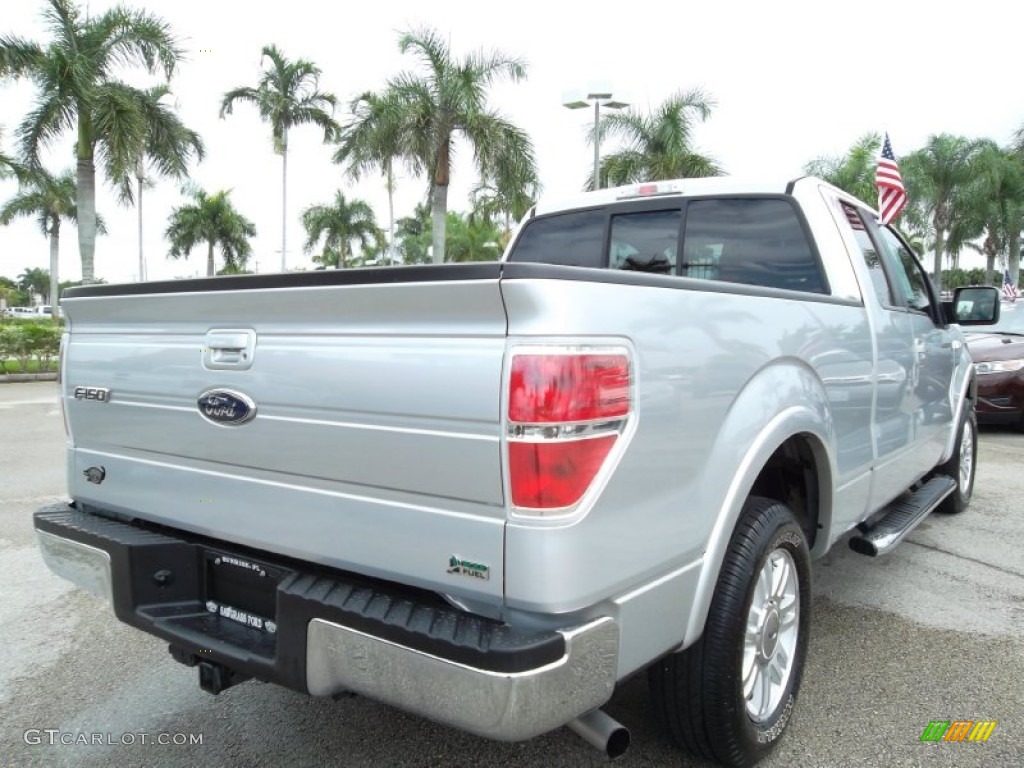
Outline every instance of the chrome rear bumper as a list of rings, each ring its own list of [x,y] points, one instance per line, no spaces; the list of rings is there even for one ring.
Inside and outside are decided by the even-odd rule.
[[[61,577],[112,603],[113,599],[111,560],[109,553],[103,550],[83,543],[42,531],[37,530],[36,534],[43,560],[52,572]]]
[[[606,617],[564,632],[566,652],[562,659],[540,668],[514,673],[500,673],[467,666],[432,656],[320,619],[311,620],[307,632],[307,683],[310,694],[327,695],[348,689],[374,699],[481,736],[510,741],[523,740],[555,729],[607,702],[614,689],[620,633],[614,620]]]

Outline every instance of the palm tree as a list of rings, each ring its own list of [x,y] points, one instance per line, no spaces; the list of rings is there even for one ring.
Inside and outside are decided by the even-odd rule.
[[[502,246],[506,245],[511,237],[513,221],[518,222],[536,202],[542,188],[533,169],[524,169],[517,166],[505,167],[499,165],[490,169],[490,175],[484,178],[471,190],[470,198],[473,209],[470,219],[480,218],[487,226],[493,226],[499,218],[503,224],[498,240]],[[525,175],[518,175],[525,170]]]
[[[429,203],[417,203],[411,216],[399,218],[396,222],[396,235],[404,264],[427,263],[430,259],[428,251],[432,237],[432,213]]]
[[[19,289],[29,295],[38,294],[42,295],[45,303],[49,303],[51,287],[50,273],[43,269],[39,268],[26,268],[17,278],[17,285]]]
[[[205,154],[204,144],[199,134],[184,125],[173,110],[161,100],[172,93],[167,85],[159,85],[141,92],[143,97],[140,104],[143,109],[147,128],[142,153],[135,160],[134,171],[137,193],[139,266],[139,282],[146,280],[146,268],[143,251],[143,188],[150,182],[154,174],[179,179],[188,177],[188,166],[192,159],[201,161]],[[121,200],[132,200],[130,180],[126,178],[121,181]],[[146,174],[147,168],[151,169],[150,175]]]
[[[626,141],[626,148],[602,158],[601,165],[602,186],[613,186],[646,181],[715,176],[722,175],[723,171],[715,159],[694,149],[692,136],[694,124],[708,119],[715,104],[709,95],[698,88],[687,91],[680,91],[668,99],[649,115],[643,115],[633,111],[609,115],[600,121],[599,128],[600,135],[596,137],[591,126],[589,142],[602,141],[608,136],[616,136]],[[588,175],[587,188],[594,189],[593,171]]]
[[[1008,269],[1015,285],[1019,285],[1019,264],[1021,249],[1021,231],[1017,230],[1012,233],[1010,238],[1008,258]],[[1011,149],[1020,161],[1024,161],[1024,124],[1014,134],[1013,141]]]
[[[875,180],[878,158],[882,142],[880,134],[873,132],[863,134],[843,157],[826,156],[816,158],[804,166],[804,172],[809,175],[816,176],[843,190],[862,201],[869,203],[876,201],[878,193]]]
[[[949,251],[954,253],[965,247],[978,251],[986,256],[985,283],[992,284],[996,259],[1006,264],[1024,223],[1024,161],[1011,150],[1004,150],[991,141],[982,140],[972,165],[973,171],[972,178],[958,199],[960,211],[951,229],[947,243]],[[979,248],[973,241],[980,236],[983,240]]]
[[[383,172],[388,196],[389,218],[388,236],[389,252],[394,250],[395,227],[393,195],[395,189],[393,167],[394,160],[401,158],[409,164],[414,172],[421,171],[414,156],[406,152],[402,145],[401,101],[394,89],[387,89],[382,93],[364,92],[350,103],[354,118],[341,129],[339,148],[333,156],[334,162],[347,165],[346,174],[354,180],[359,180],[364,173],[379,169]]]
[[[323,130],[325,143],[334,140],[341,129],[332,116],[336,103],[335,95],[319,90],[320,68],[309,61],[301,59],[289,61],[273,44],[262,48],[261,67],[268,58],[271,66],[262,72],[256,87],[239,87],[225,94],[220,111],[221,118],[232,113],[236,101],[248,102],[257,108],[262,119],[270,124],[274,151],[282,156],[282,226],[281,271],[286,271],[287,235],[287,159],[289,132],[294,127],[312,123]]]
[[[376,224],[372,209],[366,202],[356,199],[348,201],[339,190],[330,205],[312,205],[302,213],[302,222],[307,232],[306,251],[311,252],[323,239],[323,248],[320,254],[313,257],[313,261],[337,268],[345,268],[351,242],[358,242],[361,248],[366,248],[373,242],[382,238],[383,234]]]
[[[536,176],[532,143],[526,133],[500,114],[486,106],[487,87],[505,77],[517,82],[525,77],[525,65],[522,60],[499,53],[475,52],[455,61],[447,44],[435,30],[425,29],[401,35],[399,45],[401,52],[412,52],[425,67],[423,76],[406,71],[389,83],[400,103],[401,147],[431,174],[432,189],[433,261],[439,263],[445,260],[445,232],[448,190],[452,171],[455,139],[460,136],[469,141],[476,165],[482,176],[487,175],[487,170],[499,164],[521,166],[519,176],[525,176],[528,169]]]
[[[978,143],[963,137],[942,134],[930,136],[924,148],[918,150],[905,157],[901,164],[901,172],[907,187],[908,207],[916,207],[920,216],[929,219],[934,238],[934,277],[936,285],[940,285],[947,235],[956,224],[961,206],[957,205],[958,197],[963,194],[974,173],[972,163],[978,150]]]
[[[493,224],[478,217],[460,215],[455,212],[449,212],[447,225],[448,233],[448,251],[451,261],[457,262],[476,261],[495,261],[501,256],[501,234]]]
[[[192,198],[192,203],[179,206],[172,211],[165,235],[171,246],[168,256],[176,259],[189,256],[192,249],[201,244],[207,244],[207,276],[216,275],[214,255],[214,249],[219,247],[227,269],[237,271],[245,266],[251,251],[249,239],[256,235],[255,225],[234,208],[229,198],[230,191],[224,190],[208,195],[203,189],[193,186],[184,189],[183,193]]]
[[[56,178],[40,168],[23,175],[24,182],[19,192],[0,209],[0,225],[8,225],[17,217],[35,217],[43,234],[49,237],[50,251],[48,285],[44,290],[38,290],[47,297],[45,303],[56,305],[59,297],[59,281],[58,276],[60,232],[61,221],[76,222],[78,217],[75,199],[76,189],[74,173],[69,169]],[[55,310],[51,316],[56,321],[58,315]]]
[[[110,181],[117,184],[131,175],[137,158],[145,152],[146,137],[156,128],[146,123],[154,114],[146,112],[143,92],[115,78],[124,66],[140,66],[153,75],[159,68],[169,81],[183,53],[167,24],[155,15],[118,6],[100,15],[83,17],[71,0],[48,0],[43,16],[53,36],[45,45],[13,36],[0,36],[0,77],[29,78],[38,86],[38,101],[17,130],[26,162],[30,167],[39,167],[39,150],[69,130],[75,131],[77,167],[76,197],[79,217],[78,236],[84,284],[94,281],[94,257],[97,228],[95,201],[97,160]]]

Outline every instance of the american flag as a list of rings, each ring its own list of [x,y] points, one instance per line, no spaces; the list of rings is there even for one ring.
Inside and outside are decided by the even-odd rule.
[[[1011,277],[1009,270],[1004,270],[1003,293],[1005,299],[1013,303],[1019,296],[1019,292]]]
[[[881,215],[881,224],[886,225],[896,218],[906,205],[907,198],[906,193],[892,147],[887,132],[881,155],[878,161],[875,180],[879,195],[879,208]]]

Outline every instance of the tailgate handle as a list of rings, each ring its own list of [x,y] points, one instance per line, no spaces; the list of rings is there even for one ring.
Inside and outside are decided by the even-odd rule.
[[[213,370],[222,370],[226,369],[245,370],[251,367],[254,357],[256,345],[256,332],[248,329],[227,329],[225,330],[211,330],[205,335],[202,357],[202,361],[205,368]]]
[[[241,351],[247,348],[248,344],[247,338],[243,335],[237,335],[213,337],[208,340],[208,346],[214,350],[228,350]]]

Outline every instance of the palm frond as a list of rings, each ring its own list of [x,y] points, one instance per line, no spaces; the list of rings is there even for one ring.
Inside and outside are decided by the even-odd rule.
[[[125,95],[133,99],[140,118],[143,131],[141,153],[132,158],[131,167],[123,167],[124,175],[114,180],[119,192],[120,202],[130,204],[134,202],[134,193],[132,179],[140,162],[149,164],[158,174],[174,178],[182,178],[188,174],[188,167],[194,161],[201,161],[205,155],[205,146],[199,134],[185,126],[172,108],[161,102],[161,98],[170,94],[169,87],[162,85],[147,90],[129,89]]]
[[[453,65],[449,48],[436,30],[424,27],[417,30],[407,32],[401,35],[399,42],[399,50],[403,53],[412,52],[415,57],[419,59],[434,73],[442,73],[451,69]]]
[[[169,80],[173,75],[178,63],[184,57],[184,51],[179,42],[171,33],[169,25],[158,17],[149,13],[120,6],[108,11],[90,24],[91,28],[103,33],[99,40],[98,50],[103,61],[113,66],[131,66],[142,65],[151,74],[162,68],[164,77]]]
[[[240,87],[227,92],[223,97],[219,113],[219,116],[222,118],[233,113],[234,104],[239,101],[249,103],[255,106],[259,107],[261,102],[261,95],[258,90],[250,87]]]
[[[131,178],[138,158],[144,155],[146,144],[146,127],[138,90],[122,83],[110,82],[97,88],[93,97],[90,121],[98,137],[97,145],[99,160],[107,177],[118,187],[119,196],[126,201],[132,199]]]
[[[317,126],[323,131],[325,144],[335,140],[340,132],[340,127],[330,114],[321,108],[316,106],[297,105],[290,113],[289,128],[297,126],[312,124]]]
[[[39,167],[39,150],[58,138],[65,131],[74,127],[76,115],[73,106],[63,99],[59,93],[52,92],[42,96],[26,116],[17,131],[17,136],[22,148],[22,154],[29,167]]]
[[[40,61],[44,56],[43,52],[39,45],[33,42],[16,36],[0,35],[0,78],[18,78],[33,75],[40,65]]]

